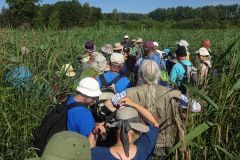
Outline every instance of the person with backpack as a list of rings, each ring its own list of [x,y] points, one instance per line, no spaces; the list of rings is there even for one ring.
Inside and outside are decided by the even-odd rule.
[[[120,53],[112,53],[111,57],[110,58],[110,71],[105,72],[96,77],[97,80],[100,86],[102,93],[102,94],[99,98],[97,103],[94,107],[93,105],[94,114],[96,121],[100,122],[105,121],[108,116],[110,116],[110,112],[108,110],[104,105],[104,102],[109,99],[114,95],[117,93],[120,93],[124,91],[128,88],[131,87],[131,83],[129,79],[127,77],[123,76],[120,74],[120,70],[123,65],[124,61],[125,63],[124,56]]]
[[[157,158],[159,159],[163,158],[177,142],[181,136],[179,133],[184,133],[184,116],[183,112],[186,112],[188,107],[193,112],[197,112],[201,111],[201,107],[199,103],[193,100],[189,99],[179,91],[172,88],[162,86],[157,83],[161,77],[161,72],[158,66],[155,61],[151,60],[147,60],[143,62],[143,63],[139,71],[139,77],[143,80],[143,84],[135,87],[130,88],[125,91],[121,93],[117,94],[105,103],[109,110],[114,112],[121,102],[121,99],[126,96],[136,103],[148,109],[157,119],[160,124],[160,129],[156,145],[156,150],[155,154],[160,157]],[[192,103],[188,102],[192,101]]]
[[[186,93],[186,88],[182,85],[184,82],[185,78],[188,79],[190,75],[188,75],[188,67],[189,69],[192,65],[192,63],[188,60],[187,55],[188,55],[187,52],[186,48],[183,46],[179,46],[177,50],[175,52],[177,57],[178,63],[175,64],[172,68],[170,74],[170,82],[173,84],[184,94]]]
[[[115,85],[116,93],[119,93],[125,90],[130,87],[131,87],[131,83],[129,79],[126,77],[120,75],[119,73],[121,68],[125,61],[123,55],[119,53],[112,53],[112,54],[110,58],[110,71],[105,72],[102,74],[103,76],[100,75],[96,77],[96,79],[98,82],[100,86],[101,89],[103,85],[103,81],[101,80],[105,80],[107,84],[108,83],[111,83],[115,78],[119,77],[119,79],[114,83]],[[102,79],[100,78],[103,77]]]
[[[200,78],[202,79],[206,77],[207,77],[208,74],[210,69],[211,69],[212,65],[211,64],[210,55],[208,51],[205,47],[201,47],[199,50],[198,52],[197,50],[199,61],[200,59]]]
[[[141,64],[142,64],[144,60],[148,59],[152,59],[153,60],[160,66],[160,61],[161,61],[157,53],[154,52],[156,52],[155,47],[153,41],[148,40],[144,42],[143,49],[144,49],[144,53],[143,57],[140,57],[137,61],[134,68],[135,77],[135,81],[138,82],[135,84],[139,84],[141,83],[139,78],[138,75],[138,71],[141,66]]]
[[[76,93],[74,96],[70,96],[64,103],[58,105],[49,112],[42,121],[39,127],[35,129],[33,134],[34,136],[33,145],[36,149],[36,153],[41,156],[44,148],[52,135],[59,132],[64,131],[69,131],[76,132],[86,137],[88,137],[91,135],[92,131],[95,127],[95,121],[92,114],[88,107],[95,103],[98,98],[102,93],[99,86],[98,82],[93,78],[88,77],[81,80],[76,88]]]
[[[97,99],[102,93],[99,86],[98,82],[93,78],[88,77],[83,79],[79,82],[79,83],[76,90],[76,95],[74,96],[70,96],[65,104],[70,105],[74,103],[75,103],[79,104],[77,106],[68,110],[67,117],[67,130],[70,131],[76,132],[84,136],[88,137],[91,133],[93,129],[95,126],[95,121],[91,112],[88,107],[95,103]]]

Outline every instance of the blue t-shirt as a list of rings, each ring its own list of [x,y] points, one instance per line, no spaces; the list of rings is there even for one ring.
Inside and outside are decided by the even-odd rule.
[[[154,52],[151,56],[151,60],[152,58],[159,66],[161,59],[160,61],[160,57],[155,53]]]
[[[182,80],[183,80],[185,72],[185,70],[182,64],[178,63],[175,64],[175,66],[174,64],[170,73],[170,81],[173,83],[178,85],[179,87],[180,85]],[[182,60],[181,62],[188,66],[190,66],[193,64],[188,60]]]
[[[149,132],[143,134],[136,140],[134,144],[137,146],[137,151],[135,157],[131,160],[146,160],[150,159],[151,155],[153,152],[157,140],[159,129],[153,126],[149,125]],[[92,158],[92,160],[118,160],[117,158],[112,155],[109,148],[103,147],[94,147],[96,148],[92,148],[91,152]]]
[[[86,137],[90,135],[92,131],[95,126],[95,121],[92,114],[87,108],[87,106],[78,106],[80,107],[75,107],[69,110],[68,109],[67,121],[67,125],[68,131],[71,131],[76,132]],[[73,98],[75,97],[71,96],[71,98],[70,96],[67,102],[67,105],[78,102]]]
[[[121,92],[126,90],[126,89],[131,87],[131,83],[129,79],[127,77],[123,77],[115,84],[116,90],[117,93],[121,93]],[[104,77],[107,83],[109,83],[119,75],[120,74],[115,72],[109,71],[104,73]],[[99,78],[99,75],[96,79],[98,82],[100,86],[101,89],[102,85],[102,84]]]

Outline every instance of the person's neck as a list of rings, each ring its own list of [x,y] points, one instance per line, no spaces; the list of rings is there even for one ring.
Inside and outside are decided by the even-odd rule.
[[[77,96],[74,96],[74,100],[76,100],[78,102],[85,104],[84,101],[85,103],[84,99],[85,98],[79,95],[75,95]]]

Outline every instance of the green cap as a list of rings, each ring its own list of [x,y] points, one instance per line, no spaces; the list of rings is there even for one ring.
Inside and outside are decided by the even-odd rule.
[[[42,157],[29,159],[30,160],[90,160],[91,158],[91,152],[90,145],[88,139],[75,132],[64,131],[55,134],[51,137],[46,146],[42,155]]]

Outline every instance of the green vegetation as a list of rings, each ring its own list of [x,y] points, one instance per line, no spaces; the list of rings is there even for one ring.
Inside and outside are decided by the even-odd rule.
[[[182,144],[188,145],[192,159],[240,159],[240,128],[239,124],[240,116],[240,94],[239,90],[240,72],[240,49],[239,30],[230,29],[226,30],[171,30],[149,29],[144,28],[140,29],[128,30],[124,27],[108,27],[101,25],[85,28],[74,28],[70,30],[58,31],[54,31],[49,29],[37,30],[4,29],[0,30],[0,67],[0,74],[2,78],[4,70],[15,65],[9,62],[11,58],[15,58],[18,64],[23,64],[29,66],[33,74],[34,88],[23,91],[4,86],[2,79],[0,81],[0,159],[5,160],[21,159],[34,156],[33,148],[31,148],[32,131],[40,122],[47,110],[52,107],[55,102],[55,97],[47,94],[42,88],[54,82],[53,75],[60,69],[63,64],[70,63],[77,69],[76,58],[81,53],[85,41],[92,40],[96,43],[98,49],[106,43],[113,43],[121,41],[124,34],[128,34],[132,38],[142,37],[145,39],[152,39],[159,42],[161,47],[169,47],[174,50],[176,41],[183,38],[187,40],[190,44],[189,50],[193,53],[199,48],[201,40],[208,37],[212,43],[214,68],[218,68],[221,75],[217,76],[211,76],[206,83],[202,85],[197,89],[193,87],[188,87],[190,91],[197,100],[201,102],[203,109],[202,113],[193,114],[189,112],[187,115],[187,122],[185,142],[178,143],[177,148]],[[24,46],[28,48],[30,52],[23,55],[20,50]],[[67,85],[69,82],[61,81]]]
[[[147,14],[125,13],[120,12],[116,9],[113,9],[112,13],[102,13],[100,8],[91,6],[87,3],[81,4],[78,0],[64,1],[60,1],[54,4],[49,4],[39,5],[40,0],[7,0],[9,8],[2,8],[0,15],[0,27],[4,27],[8,26],[15,27],[22,27],[20,26],[38,28],[50,27],[54,29],[62,29],[74,27],[86,27],[96,25],[100,23],[104,23],[107,25],[122,25],[133,28],[145,26],[145,28],[154,26],[158,28],[197,29],[224,29],[229,28],[229,26],[239,27],[240,21],[240,8],[239,4],[225,6],[221,5],[213,6],[207,6],[195,8],[189,7],[163,8],[159,8]]]

